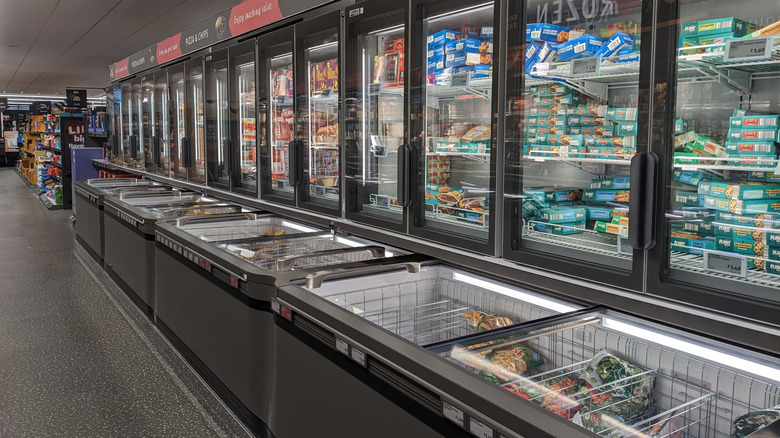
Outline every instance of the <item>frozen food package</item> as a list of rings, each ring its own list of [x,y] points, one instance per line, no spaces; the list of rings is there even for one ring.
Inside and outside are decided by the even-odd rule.
[[[517,385],[509,384],[505,386],[505,388],[528,400],[545,407],[549,410],[566,419],[571,419],[579,410],[579,402],[573,397],[576,392],[578,377],[575,373],[565,373],[561,373],[537,383]]]
[[[462,137],[462,141],[472,142],[473,141],[489,140],[491,132],[490,127],[491,126],[479,125],[468,130],[464,136]]]
[[[753,411],[739,417],[733,422],[731,434],[731,438],[745,438],[757,431],[780,419],[780,404],[771,409],[755,411]]]
[[[650,396],[654,382],[654,375],[614,355],[602,350],[593,357],[579,376],[578,391],[582,401],[582,407],[572,421],[596,433],[610,430],[622,423],[626,423],[641,415],[650,402]]]
[[[512,320],[506,317],[492,315],[479,311],[476,310],[462,315],[467,321],[474,332],[481,332],[490,330],[501,327],[505,327],[513,324]]]
[[[467,366],[479,371],[479,373],[483,378],[496,384],[502,384],[512,380],[516,380],[533,369],[541,366],[549,362],[546,358],[540,355],[524,344],[517,342],[513,344],[511,340],[497,339],[484,343],[471,345],[466,348],[459,346],[454,346],[451,352],[451,357]],[[489,347],[491,345],[498,345],[495,349]]]
[[[682,438],[683,435],[684,421],[683,415],[679,414],[675,411],[662,418],[645,432],[648,438]]]

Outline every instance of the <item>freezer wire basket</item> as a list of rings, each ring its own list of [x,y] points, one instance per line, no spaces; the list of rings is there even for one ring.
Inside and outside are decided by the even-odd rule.
[[[565,376],[578,377],[584,367],[599,351],[604,350],[637,366],[655,377],[649,404],[641,416],[631,419],[627,425],[616,424],[600,432],[602,436],[692,438],[728,438],[733,420],[750,411],[768,408],[780,404],[780,388],[774,383],[735,369],[657,344],[645,341],[606,327],[602,318],[594,318],[584,322],[564,324],[544,329],[503,343],[522,343],[549,360],[547,364],[535,370],[537,374],[517,378],[502,385],[506,389],[542,405],[564,417],[574,415],[575,406],[582,406],[581,400],[568,394],[566,385],[554,386]],[[464,347],[456,346],[449,354],[450,359],[476,373],[481,371],[456,359],[451,353]],[[601,394],[600,388],[594,388],[596,397]]]
[[[216,243],[239,243],[245,240],[251,240],[261,236],[275,236],[299,234],[303,231],[295,227],[286,225],[280,218],[265,218],[257,220],[239,220],[227,222],[223,221],[192,224],[189,224],[179,227],[184,231],[196,236],[205,241]],[[324,230],[323,232],[316,233],[320,235],[325,234]]]
[[[418,345],[425,345],[475,333],[468,319],[462,315],[477,310],[490,314],[508,317],[514,322],[526,321],[554,315],[551,310],[537,306],[463,282],[453,280],[446,278],[437,277],[326,296],[328,300],[365,319]]]

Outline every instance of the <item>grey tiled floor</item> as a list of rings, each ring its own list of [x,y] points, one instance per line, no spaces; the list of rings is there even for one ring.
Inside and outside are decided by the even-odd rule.
[[[70,221],[71,210],[48,211],[12,169],[0,167],[0,437],[231,437],[252,436],[197,376],[151,324],[74,240],[75,233]]]

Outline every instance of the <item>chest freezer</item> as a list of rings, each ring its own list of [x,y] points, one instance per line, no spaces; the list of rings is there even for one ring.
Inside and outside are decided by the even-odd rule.
[[[466,399],[478,406],[493,406],[490,397],[480,394],[473,400],[466,395],[485,386],[481,381],[472,382],[458,369],[425,350],[425,346],[500,328],[540,320],[580,309],[578,305],[554,299],[443,264],[404,263],[380,267],[326,270],[308,275],[305,282],[291,279],[290,284],[281,286],[274,308],[279,314],[275,359],[277,372],[274,393],[275,409],[272,430],[278,438],[324,434],[330,436],[349,436],[354,429],[370,428],[375,436],[471,436],[468,431],[445,420],[448,400]],[[311,412],[308,422],[296,421],[296,412]],[[344,411],[352,412],[347,421],[333,421]],[[331,402],[332,392],[341,394],[337,402]],[[372,272],[378,269],[391,270],[387,272]]]
[[[307,226],[278,216],[239,213],[215,218],[206,216],[186,217],[170,222],[158,222],[156,234],[156,285],[157,289],[156,322],[163,332],[183,351],[193,365],[204,375],[215,390],[260,434],[269,432],[268,420],[275,405],[271,396],[274,383],[274,359],[275,327],[270,301],[277,293],[277,282],[291,272],[309,273],[323,267],[339,268],[379,263],[405,254],[401,251],[352,237],[333,236],[328,231]]]
[[[105,269],[149,316],[153,314],[156,299],[154,250],[155,224],[161,220],[170,220],[189,216],[226,214],[244,211],[242,206],[192,193],[173,190],[160,192],[156,191],[134,191],[126,192],[104,197],[104,247]]]
[[[78,205],[78,213],[76,225],[77,239],[90,255],[102,264],[104,256],[104,243],[103,238],[104,234],[103,199],[105,195],[123,193],[133,191],[145,191],[152,190],[157,191],[170,190],[170,188],[149,180],[139,180],[135,178],[98,178],[75,182],[75,201]]]

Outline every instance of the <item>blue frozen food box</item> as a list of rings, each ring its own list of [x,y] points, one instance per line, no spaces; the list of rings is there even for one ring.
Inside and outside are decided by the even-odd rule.
[[[478,53],[471,53],[464,50],[445,54],[445,67],[447,68],[460,66],[467,65],[473,65],[480,64],[480,61],[482,54]]]
[[[445,56],[440,56],[442,57],[429,58],[427,65],[427,73],[435,73],[435,71],[445,69]]]
[[[559,61],[564,61],[593,56],[600,50],[604,43],[604,39],[591,35],[587,34],[573,40],[560,44],[557,51]]]
[[[472,73],[471,78],[474,79],[485,78],[490,77],[491,71],[491,67],[487,65],[480,64],[476,65],[471,65],[456,67],[453,68],[453,74],[464,73]]]
[[[634,39],[629,35],[622,32],[617,32],[605,42],[595,54],[597,56],[604,57],[608,57],[622,49],[627,48],[633,49]]]
[[[432,58],[442,57],[443,58],[445,54],[445,47],[443,46],[435,46],[437,47],[430,48],[427,52],[428,63],[429,62],[430,62]]]
[[[526,40],[559,42],[558,34],[562,32],[568,32],[573,28],[543,23],[537,23],[535,24],[528,24],[526,27]]]
[[[630,53],[632,54],[619,55],[617,58],[617,62],[619,63],[638,62],[640,59],[640,54],[638,53]]]
[[[530,61],[526,58],[526,73],[531,74],[533,68],[536,64],[541,63],[548,62],[552,60],[553,56],[556,52],[559,45],[552,43],[548,42],[544,42],[538,49],[534,57]]]
[[[447,42],[454,41],[456,37],[457,32],[450,30],[443,30],[428,36],[427,41],[429,49],[436,46],[445,44]]]
[[[462,39],[445,43],[445,53],[451,53],[459,51],[475,52],[479,52],[481,41],[477,40],[469,39]]]
[[[493,38],[494,27],[492,26],[482,26],[480,32],[480,37],[483,38]]]

